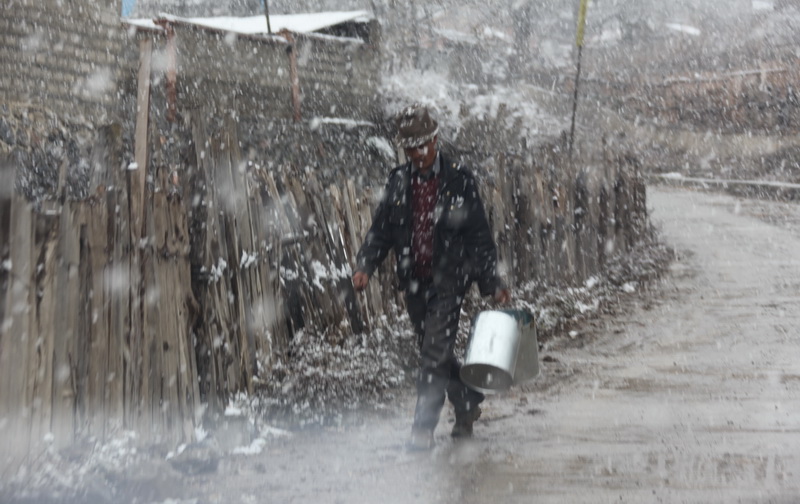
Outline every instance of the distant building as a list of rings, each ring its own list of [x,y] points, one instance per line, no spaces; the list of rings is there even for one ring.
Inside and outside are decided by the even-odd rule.
[[[302,116],[317,115],[362,118],[373,117],[378,109],[378,87],[380,80],[380,27],[367,11],[320,13],[297,16],[274,16],[273,35],[268,35],[263,14],[223,18],[236,25],[259,22],[264,26],[249,33],[237,33],[236,26],[215,26],[215,17],[208,17],[204,25],[168,10],[177,50],[175,83],[180,107],[202,100],[203,90],[220,99],[218,106],[227,106],[227,101],[235,100],[243,114],[255,112],[274,117],[291,117],[300,105]],[[120,22],[122,0],[73,0],[57,10],[42,2],[28,2],[0,11],[0,57],[5,71],[0,74],[0,103],[20,108],[35,107],[65,118],[82,118],[94,124],[133,120],[125,106],[135,95],[136,69],[140,61],[138,38],[153,38],[157,63],[163,61],[167,32],[164,25],[155,25],[152,21],[155,16],[143,16],[136,25],[132,19]],[[189,5],[193,10],[214,3],[197,0],[137,0],[137,10],[158,3],[162,13],[168,3]],[[261,0],[229,0],[225,5],[243,10],[247,4],[255,7]],[[282,29],[288,29],[287,35],[276,34]]]
[[[180,17],[171,15],[153,18],[127,19],[123,22],[139,41],[150,40],[152,48],[144,56],[162,63],[153,71],[161,85],[154,93],[165,92],[168,96],[167,109],[177,112],[210,107],[219,111],[235,111],[240,116],[305,119],[318,116],[372,120],[379,115],[380,52],[380,27],[367,11],[353,11],[271,16],[270,35],[264,15],[236,17]],[[129,82],[125,87],[131,90],[136,79],[136,62],[141,61],[140,45],[132,39],[126,48]]]

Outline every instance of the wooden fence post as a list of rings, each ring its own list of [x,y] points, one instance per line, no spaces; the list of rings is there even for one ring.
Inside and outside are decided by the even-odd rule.
[[[77,378],[74,360],[76,355],[75,348],[78,331],[78,308],[80,301],[81,286],[78,271],[81,262],[79,232],[80,215],[74,204],[64,205],[61,212],[58,229],[58,248],[56,262],[52,267],[55,278],[54,296],[55,300],[54,320],[58,322],[60,329],[54,337],[53,366],[52,430],[56,446],[62,448],[72,443],[76,428],[75,415],[75,407],[77,392]]]
[[[9,237],[14,246],[10,250],[9,259],[12,270],[4,302],[6,306],[0,338],[0,420],[3,424],[3,454],[11,463],[30,451],[30,426],[33,402],[33,398],[29,389],[30,375],[37,368],[31,360],[30,342],[37,340],[32,321],[32,307],[36,305],[35,290],[32,285],[35,268],[34,255],[33,216],[31,205],[16,195],[11,202]]]

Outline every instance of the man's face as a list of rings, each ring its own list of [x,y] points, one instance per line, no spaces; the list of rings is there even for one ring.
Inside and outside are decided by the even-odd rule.
[[[432,166],[435,160],[437,152],[436,147],[438,136],[436,136],[428,142],[418,146],[404,149],[406,157],[410,159],[414,166],[423,173],[426,173]]]

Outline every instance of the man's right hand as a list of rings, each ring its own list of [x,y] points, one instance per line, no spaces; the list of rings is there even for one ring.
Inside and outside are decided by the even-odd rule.
[[[494,301],[499,304],[508,304],[511,300],[511,293],[509,289],[505,288],[497,288],[493,297],[494,297]]]
[[[352,281],[355,291],[361,291],[365,289],[367,285],[369,280],[369,276],[365,272],[361,271],[356,271],[352,277]]]

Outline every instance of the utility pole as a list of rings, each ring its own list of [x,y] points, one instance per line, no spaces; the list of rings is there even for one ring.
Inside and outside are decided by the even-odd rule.
[[[415,41],[414,54],[414,69],[420,69],[421,47],[419,25],[416,3],[414,0],[410,0],[410,21],[413,31],[413,40]]]
[[[577,62],[576,75],[574,85],[573,105],[571,123],[569,142],[569,157],[572,158],[574,141],[575,121],[577,106],[581,65],[582,50],[584,39],[584,33],[588,0],[580,0],[580,4],[578,16],[576,40],[577,50]]]

